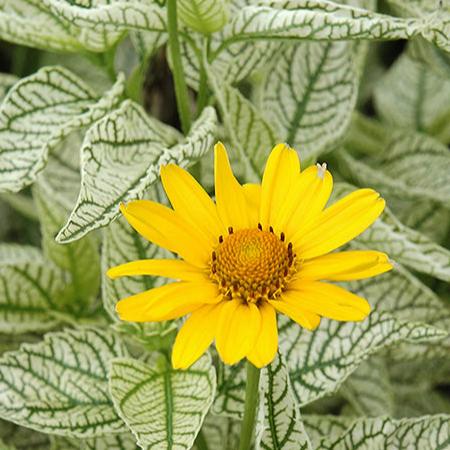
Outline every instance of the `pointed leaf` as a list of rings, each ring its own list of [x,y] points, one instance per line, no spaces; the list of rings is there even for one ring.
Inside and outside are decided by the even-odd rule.
[[[6,353],[0,360],[0,390],[2,398],[0,405],[0,416],[21,425],[43,432],[81,438],[86,438],[125,431],[123,421],[116,415],[109,396],[107,377],[111,359],[127,355],[126,349],[116,336],[104,329],[91,329],[69,330],[63,332],[46,334],[43,342],[36,344],[24,344],[18,351]]]
[[[215,372],[209,356],[205,355],[189,369],[184,371],[175,371],[168,367],[164,368],[153,368],[142,362],[130,359],[117,359],[113,361],[110,376],[110,385],[115,407],[121,416],[138,439],[138,444],[144,449],[152,449],[191,448],[213,399],[215,388]]]
[[[66,243],[78,239],[93,230],[108,224],[119,215],[119,203],[139,198],[158,178],[161,165],[172,162],[182,166],[188,165],[212,148],[217,116],[213,108],[206,108],[194,124],[188,137],[182,143],[176,143],[180,136],[177,131],[148,116],[140,105],[126,100],[119,109],[114,111],[91,127],[87,133],[82,147],[82,183],[78,201],[67,222],[56,238],[57,242]]]
[[[274,361],[263,370],[261,382],[261,391],[263,403],[261,406],[264,410],[264,427],[262,432],[260,445],[262,449],[270,450],[274,449],[281,450],[312,450],[312,446],[306,433],[300,416],[300,412],[290,384],[289,375],[282,358],[279,354]]]
[[[266,112],[268,121],[275,127],[279,138],[301,152],[303,158],[310,158],[336,146],[339,139],[342,138],[350,122],[351,114],[355,106],[357,93],[357,77],[352,55],[353,51],[352,45],[346,42],[328,43],[307,42],[294,45],[285,45],[274,61],[261,87],[261,110]]]
[[[352,450],[356,448],[360,450],[371,450],[375,448],[389,448],[396,449],[407,448],[412,450],[431,449],[445,449],[450,444],[450,416],[440,415],[429,416],[413,419],[406,419],[396,420],[388,418],[360,419],[356,421],[337,439],[333,441],[329,440],[322,441],[321,449],[326,450]]]
[[[57,310],[61,295],[65,286],[65,277],[63,272],[43,257],[39,249],[29,246],[22,246],[15,244],[0,244],[0,326],[3,333],[10,333],[14,334],[48,330],[54,327],[59,321],[51,314],[53,310]]]
[[[18,191],[33,182],[46,163],[49,151],[74,130],[87,126],[100,118],[116,104],[123,91],[124,80],[121,76],[115,86],[99,99],[83,81],[62,67],[44,67],[34,74],[21,80],[11,89],[0,107],[0,164],[2,176],[0,180],[0,191]]]

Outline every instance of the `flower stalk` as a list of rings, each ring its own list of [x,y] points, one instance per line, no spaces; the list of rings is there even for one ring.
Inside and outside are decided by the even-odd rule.
[[[185,79],[182,65],[179,38],[177,16],[177,0],[168,0],[167,5],[168,25],[169,47],[172,63],[172,68],[177,106],[182,129],[184,134],[188,133],[191,126],[191,122],[188,91]]]
[[[239,450],[249,450],[250,448],[255,422],[259,388],[260,369],[256,367],[247,360],[247,376],[246,385],[245,404],[244,415],[241,427]]]

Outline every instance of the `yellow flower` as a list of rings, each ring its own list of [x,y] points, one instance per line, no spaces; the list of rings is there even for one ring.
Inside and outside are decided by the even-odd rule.
[[[347,251],[330,253],[358,235],[371,225],[384,209],[385,201],[372,189],[358,189],[325,209],[332,190],[332,177],[324,165],[312,166],[301,172],[297,152],[283,144],[277,145],[269,156],[261,184],[240,185],[233,175],[225,148],[219,142],[215,147],[215,203],[189,173],[175,165],[161,167],[162,182],[173,209],[149,200],[133,201],[121,207],[121,211],[131,225],[146,239],[179,255],[183,260],[161,259],[133,261],[110,269],[107,274],[112,278],[134,275],[153,275],[179,280],[120,300],[115,308],[122,320],[140,322],[163,321],[190,315],[177,335],[172,354],[172,363],[175,368],[187,368],[203,354],[214,340],[221,359],[228,364],[233,364],[245,357],[259,368],[273,361],[278,345],[276,312],[283,313],[306,329],[313,330],[320,324],[320,316],[341,321],[361,321],[370,313],[370,306],[366,300],[340,287],[323,281],[353,280],[374,276],[393,268],[385,254],[374,251]]]

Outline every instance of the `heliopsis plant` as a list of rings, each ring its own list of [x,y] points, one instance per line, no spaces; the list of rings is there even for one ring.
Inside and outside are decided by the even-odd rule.
[[[202,355],[214,340],[221,359],[227,364],[235,364],[245,357],[259,369],[272,362],[277,352],[278,342],[276,312],[284,314],[308,330],[316,329],[322,317],[343,321],[360,321],[369,314],[370,306],[366,300],[338,286],[323,281],[346,281],[371,277],[388,271],[393,267],[385,254],[375,251],[347,251],[330,253],[366,230],[383,211],[386,202],[372,189],[358,189],[325,209],[332,190],[332,177],[324,165],[312,166],[301,172],[297,152],[284,144],[277,145],[270,154],[261,183],[241,185],[233,175],[225,148],[220,142],[215,148],[215,203],[189,173],[176,165],[161,166],[162,183],[173,209],[149,200],[137,200],[121,206],[121,211],[130,224],[146,239],[179,255],[182,259],[153,259],[133,261],[110,269],[108,275],[112,278],[134,275],[153,275],[179,280],[121,300],[116,307],[121,320],[144,322],[172,320],[190,313],[175,341],[172,357],[173,367],[187,369]]]
[[[450,125],[449,2],[429,0],[289,0],[0,0],[0,449],[15,450],[179,450],[404,450],[447,449],[450,444],[449,352],[450,306]]]

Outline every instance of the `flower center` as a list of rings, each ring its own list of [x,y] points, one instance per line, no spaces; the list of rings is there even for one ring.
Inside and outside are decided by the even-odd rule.
[[[295,265],[296,256],[293,252],[291,243],[286,244],[284,234],[277,238],[271,227],[269,231],[263,231],[260,227],[256,229],[246,229],[233,232],[233,228],[229,228],[229,235],[219,238],[219,244],[212,253],[211,264],[211,278],[218,282],[221,293],[229,298],[240,298],[249,302],[256,302],[275,298],[284,289],[292,275],[296,270]]]

